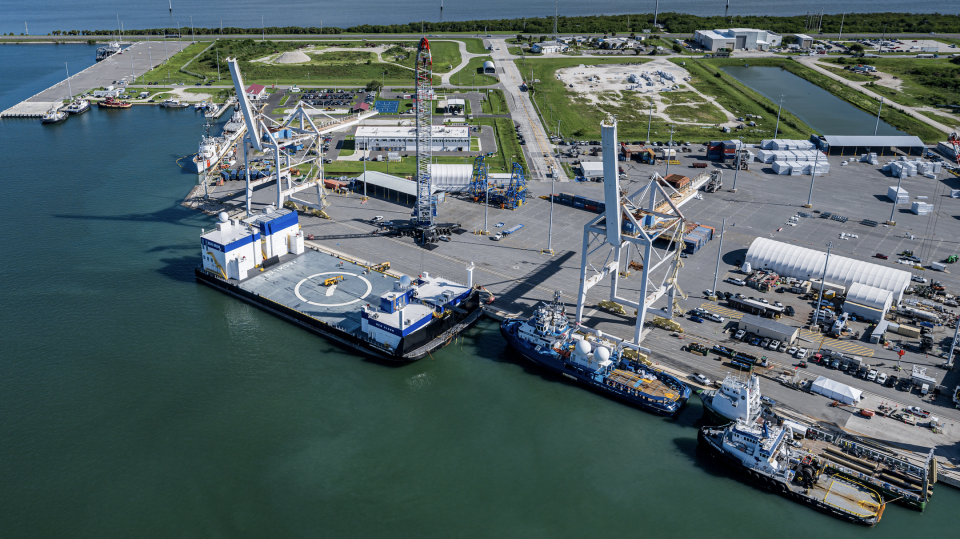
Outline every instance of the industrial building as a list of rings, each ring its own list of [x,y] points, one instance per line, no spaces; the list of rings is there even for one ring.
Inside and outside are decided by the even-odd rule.
[[[795,44],[800,48],[811,48],[813,45],[813,38],[807,35],[803,34],[795,34],[796,40]]]
[[[904,135],[894,136],[847,136],[825,135],[819,136],[813,135],[810,140],[829,155],[845,155],[856,156],[865,153],[876,153],[881,156],[886,155],[896,155],[898,151],[903,153],[915,155],[923,155],[925,146],[921,139],[915,136]]]
[[[353,186],[354,190],[361,194],[365,192],[368,196],[372,196],[406,205],[413,205],[417,199],[417,185],[415,181],[400,177],[376,171],[368,171],[355,178]],[[432,193],[438,192],[436,186],[432,186]]]
[[[765,238],[757,238],[751,243],[744,261],[756,269],[769,269],[783,276],[806,280],[819,279],[824,273],[826,253]],[[831,254],[826,270],[825,280],[848,289],[855,283],[890,291],[893,303],[899,303],[902,299],[904,291],[910,284],[911,274],[906,271]]]
[[[266,98],[267,94],[265,86],[256,84],[251,84],[246,88],[245,92],[249,100],[261,100]]]
[[[727,29],[699,30],[695,32],[694,41],[709,51],[717,51],[721,49],[740,50],[768,50],[781,44],[783,38],[779,35],[765,30],[739,28]]]
[[[771,319],[745,313],[739,322],[738,328],[754,334],[760,337],[781,341],[783,343],[791,344],[796,340],[799,335],[799,328],[786,325]]]
[[[496,74],[496,68],[494,62],[487,60],[489,61],[484,61],[483,66],[483,73],[488,74]]]
[[[604,176],[602,161],[581,161],[580,166],[583,177],[588,179],[601,178]]]
[[[466,105],[466,101],[461,98],[451,98],[439,101],[439,108],[444,110],[448,114],[461,114],[465,111]]]
[[[531,52],[538,53],[560,53],[565,52],[570,48],[564,43],[553,41],[546,41],[539,43],[534,43],[531,47]]]
[[[362,126],[357,128],[355,136],[356,150],[391,151],[416,151],[416,128],[412,126],[406,127],[378,126]],[[466,126],[449,127],[435,124],[432,128],[432,151],[470,151],[470,128]]]
[[[891,306],[893,299],[890,291],[857,283],[853,283],[846,296],[843,306],[843,312],[856,316],[861,319],[877,322],[881,321]]]

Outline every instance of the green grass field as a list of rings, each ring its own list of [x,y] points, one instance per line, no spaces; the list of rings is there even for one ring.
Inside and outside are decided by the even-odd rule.
[[[671,119],[678,121],[705,123],[707,124],[712,123],[718,124],[727,121],[726,116],[713,104],[704,102],[699,104],[684,104],[667,106],[664,111]]]
[[[483,44],[483,40],[480,38],[457,38],[457,41],[461,41],[465,43],[466,49],[468,53],[473,54],[486,54],[488,51],[484,48]]]
[[[462,60],[457,42],[435,40],[430,43],[431,57],[434,73],[447,73],[453,68],[459,65]],[[385,61],[398,63],[407,67],[413,68],[415,63],[417,42],[413,41],[401,42],[405,47],[399,47],[395,46],[381,54]],[[393,59],[395,54],[407,56],[400,60]]]
[[[482,112],[489,114],[505,114],[509,112],[503,91],[499,89],[491,89],[486,91],[488,98],[482,102]]]
[[[867,82],[875,80],[873,76],[866,75],[841,68],[825,65],[820,66],[848,80],[855,82]]]
[[[161,65],[138,78],[142,83],[147,82],[174,83],[181,82],[192,84],[201,80],[189,74],[178,71],[182,67],[199,53],[211,45],[209,41],[203,41],[184,47],[183,50],[174,55]],[[191,71],[202,72],[196,68],[196,62],[190,64]],[[166,45],[169,47],[177,47],[176,43],[171,42]],[[214,65],[214,76],[216,70]]]
[[[499,81],[495,76],[482,73],[483,61],[491,60],[491,56],[484,56],[471,58],[467,65],[460,71],[454,73],[450,78],[451,84],[455,86],[483,86],[495,84]]]
[[[872,58],[867,61],[881,72],[898,77],[902,82],[899,90],[877,85],[870,85],[870,90],[890,98],[900,104],[910,106],[931,106],[944,103],[953,104],[960,104],[960,67],[950,63],[948,58],[934,59],[896,58]],[[839,63],[841,59],[829,59],[828,62]],[[844,59],[849,64],[851,59]]]
[[[955,128],[960,127],[960,118],[944,114],[938,114],[930,111],[922,110],[921,109],[920,113],[928,117],[949,127]]]

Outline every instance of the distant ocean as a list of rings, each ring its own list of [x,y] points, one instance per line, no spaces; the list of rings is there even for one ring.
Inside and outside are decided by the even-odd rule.
[[[480,2],[469,0],[405,0],[360,2],[356,3],[339,0],[315,0],[308,2],[289,0],[235,0],[228,2],[210,0],[172,1],[173,11],[169,11],[170,0],[150,0],[146,2],[131,2],[123,0],[104,0],[72,2],[38,0],[30,2],[4,2],[4,16],[0,22],[0,32],[20,34],[26,30],[31,34],[45,34],[57,30],[99,30],[116,28],[118,15],[125,28],[142,28],[191,26],[206,27],[228,26],[254,28],[261,26],[261,15],[266,26],[327,26],[348,27],[364,24],[387,25],[420,21],[502,19],[553,16],[556,3],[549,0],[529,0],[522,2],[495,0]],[[955,3],[951,9],[948,3],[929,0],[906,2],[890,0],[857,1],[853,0],[808,1],[731,0],[729,15],[799,15],[823,9],[826,13],[882,12],[942,13],[959,11]],[[581,1],[563,0],[558,3],[559,14],[570,16],[655,12],[655,0],[630,2],[606,0]],[[705,16],[723,15],[726,5],[725,0],[684,0],[659,2],[660,12],[681,12]]]

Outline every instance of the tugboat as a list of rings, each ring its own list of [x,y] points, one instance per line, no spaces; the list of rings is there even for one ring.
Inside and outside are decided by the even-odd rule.
[[[89,101],[85,99],[78,98],[73,101],[64,109],[67,113],[71,114],[78,115],[90,110],[91,106]]]
[[[61,111],[54,107],[49,110],[46,114],[42,116],[41,123],[48,124],[53,124],[62,122],[66,120],[69,115],[65,112]]]
[[[754,423],[761,414],[761,397],[759,383],[759,378],[752,373],[746,382],[733,375],[727,375],[719,389],[698,391],[698,395],[704,406],[705,413],[718,424],[724,425],[732,421],[742,420],[748,423]]]
[[[110,42],[107,46],[99,47],[96,52],[96,61],[99,62],[104,60],[115,54],[119,53],[122,49],[120,43],[118,41]]]
[[[851,479],[827,472],[828,461],[797,447],[798,443],[793,440],[793,432],[789,426],[780,427],[739,420],[724,427],[702,427],[698,434],[698,446],[755,484],[822,512],[850,522],[871,526],[878,523],[886,506],[883,497],[875,490]]]
[[[527,320],[507,319],[501,323],[500,332],[513,349],[525,358],[541,367],[583,384],[592,389],[658,415],[675,417],[692,393],[689,387],[675,377],[652,367],[647,359],[649,350],[584,326],[570,327],[558,290],[552,304],[540,304],[533,316]]]
[[[113,108],[124,109],[129,108],[133,105],[128,102],[118,100],[112,97],[108,97],[102,101],[98,103],[98,106],[102,108]]]

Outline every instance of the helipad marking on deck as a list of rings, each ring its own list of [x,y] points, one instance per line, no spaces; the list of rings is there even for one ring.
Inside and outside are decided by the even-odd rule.
[[[315,274],[303,279],[295,286],[294,293],[301,301],[312,305],[324,307],[337,307],[349,305],[360,301],[372,292],[372,284],[365,278],[357,274],[334,271]],[[303,297],[300,293],[300,288],[304,283],[313,278],[327,275],[340,275],[357,277],[365,283],[367,287],[366,291],[360,296],[350,301],[333,304],[312,302]],[[328,288],[326,294],[328,297],[334,293],[330,289],[335,289],[336,285]]]

